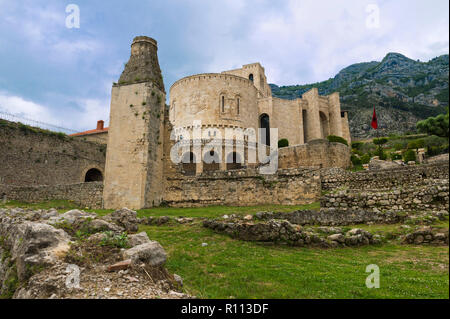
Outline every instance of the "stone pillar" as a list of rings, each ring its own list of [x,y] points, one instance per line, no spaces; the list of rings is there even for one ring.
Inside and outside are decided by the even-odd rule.
[[[132,209],[137,209],[159,205],[162,199],[164,183],[163,178],[163,159],[164,121],[165,92],[157,56],[157,42],[149,37],[135,37],[131,47],[131,56],[117,84],[113,85],[111,98],[110,123],[108,134],[108,145],[106,157],[104,189],[103,195],[104,207],[114,209],[125,207]]]
[[[304,94],[303,93],[303,98],[308,102],[307,113],[307,120],[308,122],[306,126],[307,128],[307,133],[308,139],[306,143],[312,140],[321,138],[321,127],[320,123],[319,104],[319,97],[317,88],[313,88]]]
[[[341,114],[340,105],[339,94],[340,93],[337,92],[333,93],[328,96],[329,104],[329,111],[330,135],[334,135],[343,137],[342,126]]]

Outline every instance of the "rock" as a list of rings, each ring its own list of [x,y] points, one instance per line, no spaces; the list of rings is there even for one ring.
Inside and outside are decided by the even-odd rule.
[[[150,241],[149,243],[145,243],[134,247],[124,251],[123,253],[124,259],[131,259],[132,265],[138,265],[142,263],[149,265],[153,267],[161,266],[165,264],[167,256],[165,251],[159,243],[155,241]]]
[[[120,226],[124,227],[127,232],[136,232],[138,229],[139,220],[138,220],[136,212],[127,208],[123,208],[118,210],[117,210],[106,217],[110,217],[109,218]]]
[[[227,215],[223,215],[222,218],[225,219],[229,219],[229,216]]]
[[[243,219],[246,220],[252,220],[253,218],[253,216],[251,215],[246,215],[246,217],[245,215]]]
[[[127,260],[122,261],[109,266],[108,265],[107,271],[110,272],[115,271],[124,270],[128,269],[131,265],[131,259],[127,259]]]
[[[88,227],[91,233],[95,233],[105,231],[121,232],[124,230],[119,226],[101,219],[94,219],[89,223]]]
[[[146,232],[141,232],[141,233],[130,235],[128,237],[128,244],[131,246],[129,247],[134,247],[142,244],[149,243],[150,241]]]
[[[182,277],[176,274],[174,274],[174,279],[180,286],[181,288],[183,285],[183,281]]]
[[[415,235],[414,242],[416,244],[420,244],[424,242],[424,237],[421,235],[417,235],[416,237]]]
[[[326,238],[332,241],[335,241],[339,243],[345,243],[345,236],[341,234],[334,234],[329,236]]]
[[[204,247],[208,246],[208,244],[206,243],[202,243],[201,246]]]

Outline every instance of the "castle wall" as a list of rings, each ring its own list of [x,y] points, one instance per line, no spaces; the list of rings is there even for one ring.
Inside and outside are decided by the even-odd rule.
[[[96,209],[102,208],[102,202],[103,182],[91,182],[89,183],[81,183],[58,185],[41,185],[27,186],[5,185],[0,184],[0,195],[2,200],[15,200],[20,202],[35,203],[56,200],[68,200],[79,206],[84,208],[86,207]]]
[[[305,144],[292,146],[281,148],[278,151],[279,156],[278,165],[280,169],[303,167],[331,167],[348,168],[350,165],[350,148],[345,145],[340,143],[330,142],[325,139],[318,139]]]
[[[164,202],[170,206],[181,207],[191,207],[213,205],[223,205],[242,206],[272,204],[297,205],[315,202],[319,199],[321,192],[319,175],[317,170],[303,169],[280,170],[274,175],[261,175],[250,169],[246,169],[223,172],[218,171],[206,173],[198,177],[169,177],[167,181]]]
[[[107,145],[108,139],[108,133],[107,131],[99,133],[91,134],[90,134],[79,136],[73,136],[74,139],[78,139],[84,141],[94,142]]]
[[[85,174],[89,168],[95,168],[104,172],[106,146],[100,144],[72,138],[65,135],[30,127],[17,123],[0,120],[0,184],[17,185],[47,185],[66,184],[84,182]]]

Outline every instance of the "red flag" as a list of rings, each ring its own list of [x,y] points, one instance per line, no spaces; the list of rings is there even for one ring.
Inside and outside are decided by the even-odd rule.
[[[374,107],[372,120],[371,125],[373,129],[377,129],[378,128],[377,119],[376,113],[375,111],[375,107]]]

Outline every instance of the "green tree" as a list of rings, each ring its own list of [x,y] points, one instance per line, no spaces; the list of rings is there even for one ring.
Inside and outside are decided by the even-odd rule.
[[[419,133],[425,133],[431,135],[436,135],[442,137],[449,137],[449,110],[447,106],[447,114],[441,114],[435,117],[430,117],[424,120],[417,122],[416,127]]]
[[[278,142],[278,147],[280,148],[289,146],[289,143],[287,139],[283,138],[284,139],[280,139]]]

